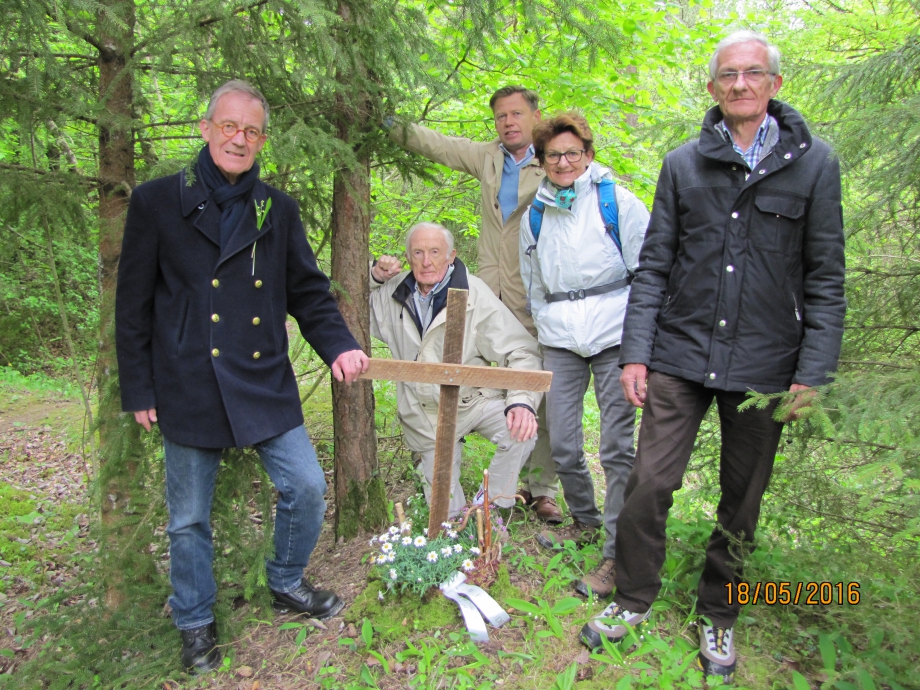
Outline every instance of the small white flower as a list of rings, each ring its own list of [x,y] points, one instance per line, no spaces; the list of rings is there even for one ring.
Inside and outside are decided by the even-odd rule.
[[[452,539],[456,539],[458,535],[458,533],[454,530],[449,530],[448,533],[448,537]]]
[[[433,563],[437,561],[438,557],[437,552],[433,551],[432,551],[427,554],[427,559],[428,561]]]
[[[471,559],[466,559],[462,564],[462,569],[467,572],[471,571],[475,569],[475,567]]]
[[[374,546],[377,541],[376,537],[374,537],[369,540],[369,544],[370,546]]]
[[[390,543],[384,543],[381,547],[381,552],[385,554],[386,554],[390,553],[393,549],[393,545]]]
[[[422,582],[422,578],[420,577],[418,577],[417,580],[418,582]]]
[[[481,552],[479,548],[477,547],[471,547],[470,550],[471,553],[475,555],[479,555]]]
[[[411,537],[409,536],[404,536],[401,541],[402,545],[404,546],[408,546],[412,545],[413,541]]]
[[[400,532],[399,528],[394,525],[395,526],[391,526],[388,530],[389,535],[396,535]]]
[[[382,591],[378,591],[378,599],[380,600],[384,600],[384,596]]]
[[[382,543],[386,543],[390,541],[390,536],[388,533],[384,533],[378,537],[379,542]]]
[[[411,531],[411,527],[412,525],[411,521],[407,521],[400,524],[400,531],[403,533],[408,533]]]
[[[427,543],[427,539],[423,536],[419,536],[414,539],[414,543],[415,547],[419,548],[424,547]]]
[[[449,557],[452,555],[453,551],[452,547],[448,546],[446,546],[440,550],[442,555],[445,557]]]
[[[396,580],[398,576],[396,570],[391,568],[389,572],[390,577],[392,580]]]
[[[442,522],[444,523],[441,523],[442,528],[450,530],[452,526],[451,523],[447,522]]]
[[[423,529],[423,533],[426,537],[428,534],[428,529],[427,527]]]
[[[461,553],[463,549],[463,547],[459,544],[455,544],[453,547],[454,552],[457,553]]]
[[[372,564],[376,564],[377,560],[377,558],[375,555],[371,555],[370,559],[370,563]]]
[[[396,554],[392,552],[386,556],[386,562],[391,563],[395,561],[396,559]]]

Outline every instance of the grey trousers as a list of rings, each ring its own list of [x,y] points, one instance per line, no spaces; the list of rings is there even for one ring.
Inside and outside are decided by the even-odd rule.
[[[466,429],[458,430],[464,434],[474,431],[496,445],[496,451],[489,467],[489,487],[490,501],[500,507],[506,508],[514,506],[519,473],[524,462],[533,449],[534,439],[523,442],[514,441],[508,430],[504,413],[505,402],[503,398],[492,400],[484,405],[479,419]],[[449,505],[449,516],[456,516],[467,503],[460,482],[461,453],[463,444],[459,441],[455,444],[452,471],[451,493]],[[421,453],[421,470],[426,501],[430,503],[435,451],[432,450]]]
[[[592,372],[594,377],[596,399],[600,410],[600,461],[606,480],[603,520],[606,536],[603,552],[605,558],[615,558],[617,519],[623,505],[625,486],[635,459],[634,440],[636,410],[625,398],[620,383],[619,346],[613,346],[587,359],[566,349],[544,348],[544,369],[553,372],[552,386],[546,396],[551,450],[566,502],[573,517],[583,524],[600,526],[602,519],[594,498],[594,484],[584,455],[583,414],[583,401]]]
[[[546,414],[546,401],[545,395],[537,411],[538,429],[538,434],[535,446],[521,471],[520,482],[523,489],[529,491],[533,497],[547,496],[554,498],[557,492],[559,484],[551,451]]]

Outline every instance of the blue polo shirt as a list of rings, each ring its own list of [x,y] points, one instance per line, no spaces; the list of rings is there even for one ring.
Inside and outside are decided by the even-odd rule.
[[[503,144],[498,145],[504,156],[502,177],[498,195],[498,200],[502,214],[503,223],[507,222],[508,218],[513,214],[518,205],[518,193],[520,173],[521,168],[528,164],[534,158],[534,148],[531,143],[522,161],[516,161],[513,155],[505,149]]]

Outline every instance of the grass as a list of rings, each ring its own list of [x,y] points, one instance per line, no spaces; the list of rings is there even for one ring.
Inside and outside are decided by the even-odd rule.
[[[490,592],[513,616],[503,628],[490,630],[491,642],[476,646],[465,637],[455,605],[438,596],[424,601],[410,595],[384,604],[376,597],[381,583],[371,580],[345,613],[341,630],[275,616],[261,599],[222,602],[220,639],[227,640],[225,667],[207,679],[191,679],[178,673],[176,635],[168,619],[153,607],[134,606],[112,617],[99,604],[103,589],[91,574],[65,591],[42,590],[43,580],[35,566],[49,558],[40,541],[23,548],[16,540],[40,525],[35,525],[37,502],[27,492],[0,485],[0,555],[45,594],[28,605],[12,623],[15,634],[0,641],[0,656],[31,658],[11,675],[0,675],[0,688],[252,688],[254,679],[271,688],[550,688],[554,689],[701,688],[704,682],[693,668],[697,650],[694,608],[696,584],[712,522],[708,513],[713,499],[700,488],[679,492],[668,525],[668,556],[661,573],[663,585],[650,620],[631,637],[590,654],[576,639],[581,626],[606,604],[573,597],[572,583],[600,559],[599,546],[546,552],[535,545],[533,534],[543,527],[519,510],[511,515],[502,567]],[[756,551],[747,557],[746,578],[750,581],[859,582],[860,604],[747,605],[735,630],[740,662],[735,687],[757,689],[898,690],[915,686],[915,669],[920,661],[916,555],[884,545],[829,541],[826,520],[809,531],[787,529],[783,508],[767,498]],[[491,457],[491,445],[473,434],[464,448],[463,490],[473,493]],[[394,451],[387,456],[389,482],[404,482],[413,472],[406,453]],[[61,506],[40,516],[53,529],[64,532],[82,506]],[[394,410],[391,387],[379,387],[378,422],[392,436]],[[7,373],[0,380],[7,394],[26,394],[36,386],[52,392],[52,382],[16,379]],[[589,394],[585,413],[587,452],[596,451],[597,420]],[[329,396],[323,385],[309,402],[308,417],[320,416]],[[90,564],[96,555],[78,550],[70,553]],[[330,427],[318,421],[319,447]],[[57,548],[70,550],[74,543],[66,541]]]

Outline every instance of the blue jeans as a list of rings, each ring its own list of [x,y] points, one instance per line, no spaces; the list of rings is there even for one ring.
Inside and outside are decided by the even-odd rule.
[[[212,569],[213,551],[210,515],[221,450],[182,445],[164,438],[167,498],[170,519],[167,530],[170,540],[170,576],[173,592],[169,600],[176,626],[182,631],[196,628],[215,620],[211,610],[216,598],[216,587]],[[327,487],[313,447],[302,425],[289,431],[254,445],[271,480],[279,492],[274,529],[274,557],[267,561],[267,578],[270,589],[283,593],[292,591],[299,585],[310,556],[318,540],[326,508],[324,497]]]

